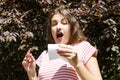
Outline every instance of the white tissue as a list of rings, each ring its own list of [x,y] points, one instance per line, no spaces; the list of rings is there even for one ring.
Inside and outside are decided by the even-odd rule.
[[[61,56],[57,53],[57,49],[59,49],[59,48],[58,44],[48,44],[48,48],[49,60],[60,59],[60,58],[67,62],[69,61],[65,58]]]

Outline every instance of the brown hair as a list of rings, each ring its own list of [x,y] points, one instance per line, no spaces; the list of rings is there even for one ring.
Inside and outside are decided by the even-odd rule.
[[[52,38],[51,27],[51,20],[53,16],[54,15],[58,13],[61,14],[67,18],[69,23],[70,23],[71,29],[71,36],[69,42],[66,44],[73,44],[86,40],[86,38],[81,30],[78,22],[75,18],[75,17],[71,15],[68,9],[60,8],[56,8],[55,10],[50,13],[49,21],[47,22],[49,22],[48,33],[48,43],[55,43],[53,37]]]

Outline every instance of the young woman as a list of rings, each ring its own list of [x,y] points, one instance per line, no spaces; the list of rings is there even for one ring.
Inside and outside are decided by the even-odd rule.
[[[85,37],[80,29],[80,27],[78,21],[70,14],[68,10],[61,8],[56,8],[51,14],[50,19],[49,23],[50,22],[48,30],[49,43],[56,44],[58,44],[60,48],[58,50],[57,48],[57,53],[61,56],[62,56],[68,60],[68,62],[64,61],[63,59],[59,59],[49,60],[48,52],[47,51],[43,51],[43,53],[39,56],[37,60],[33,57],[29,49],[28,51],[22,63],[22,64],[26,71],[29,78],[29,80],[102,80],[102,79],[99,68],[98,63],[96,58],[97,54],[97,49],[92,46],[89,42],[87,42]],[[36,63],[39,67],[39,69],[38,76],[37,76],[35,68],[36,68]]]

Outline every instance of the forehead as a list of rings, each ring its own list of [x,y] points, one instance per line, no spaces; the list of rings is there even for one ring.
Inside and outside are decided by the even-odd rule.
[[[56,14],[54,14],[51,20],[60,20],[64,18],[65,18],[62,14],[58,13]]]

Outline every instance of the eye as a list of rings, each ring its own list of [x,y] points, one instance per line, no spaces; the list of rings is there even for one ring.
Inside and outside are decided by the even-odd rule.
[[[55,20],[54,19],[51,23],[52,26],[54,26],[58,24],[59,23]]]
[[[68,20],[65,18],[64,17],[61,21],[61,23],[65,25],[66,24],[68,23]]]

